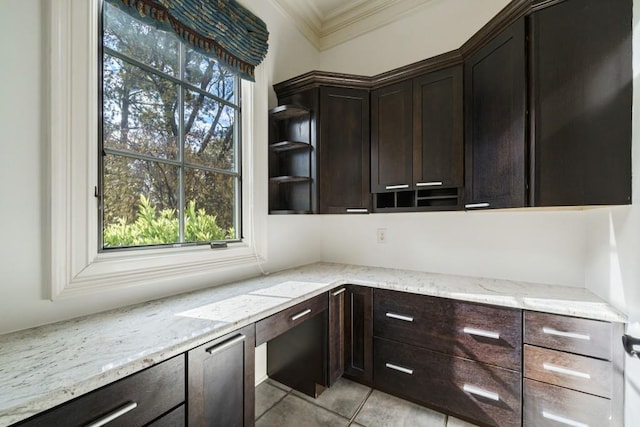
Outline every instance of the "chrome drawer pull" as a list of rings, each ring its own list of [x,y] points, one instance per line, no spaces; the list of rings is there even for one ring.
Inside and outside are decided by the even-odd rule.
[[[472,335],[499,340],[501,335],[497,332],[487,331],[468,327],[464,327],[462,332]]]
[[[346,291],[346,288],[342,288],[334,292],[332,292],[332,296],[334,296],[334,297],[339,295]]]
[[[384,187],[388,190],[403,189],[409,188],[409,185],[407,184],[403,184],[399,185],[391,185]]]
[[[108,414],[96,421],[92,423],[86,425],[86,427],[99,427],[103,426],[112,421],[120,417],[129,412],[137,407],[137,402],[130,402]]]
[[[293,321],[297,320],[309,314],[313,310],[309,309],[307,309],[295,315],[290,318],[292,322]]]
[[[544,418],[574,427],[590,427],[588,426],[590,425],[567,418],[560,416],[544,411],[543,410],[542,414]]]
[[[546,327],[543,327],[543,331],[545,334],[558,336],[577,339],[584,340],[590,340],[590,336],[588,335],[576,333],[560,331],[550,328]]]
[[[500,397],[499,394],[468,384],[464,384],[463,389],[466,392],[483,397],[496,401],[500,401]]]
[[[590,375],[586,373],[581,372],[572,370],[566,368],[553,365],[547,363],[543,363],[543,368],[548,371],[555,372],[572,376],[586,379],[590,379]]]
[[[240,334],[228,340],[214,346],[206,350],[205,351],[211,355],[212,355],[230,347],[240,342],[245,340],[245,335]]]
[[[364,208],[347,208],[346,211],[346,213],[368,213],[369,211],[368,209]]]
[[[413,322],[413,317],[410,317],[397,314],[388,312],[387,314],[386,312],[386,317],[387,317],[408,322]]]
[[[431,182],[425,182],[415,183],[416,187],[420,187],[437,186],[442,186],[443,184],[442,182],[438,181],[435,181]]]
[[[490,203],[475,203],[471,204],[466,204],[465,207],[467,209],[479,208],[483,208],[490,207]]]
[[[413,369],[411,369],[403,367],[389,363],[386,363],[385,366],[390,369],[398,371],[406,374],[411,375],[413,374]]]

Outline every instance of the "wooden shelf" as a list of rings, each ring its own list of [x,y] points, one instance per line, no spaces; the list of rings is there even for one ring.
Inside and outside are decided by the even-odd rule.
[[[444,195],[440,196],[436,196],[418,197],[415,199],[419,200],[437,200],[452,199],[456,199],[459,197],[456,195]]]
[[[282,184],[283,183],[307,182],[310,181],[310,177],[300,176],[279,176],[275,177],[272,177],[269,179],[270,183]]]
[[[311,211],[307,210],[273,210],[268,213],[275,215],[295,214],[311,214]]]
[[[303,142],[295,141],[280,141],[282,142],[273,143],[269,145],[269,149],[275,152],[280,152],[298,150],[310,149],[311,145],[307,143]]]
[[[290,104],[286,104],[274,108],[269,112],[274,120],[282,120],[294,118],[301,117],[308,115],[310,111],[302,107]]]

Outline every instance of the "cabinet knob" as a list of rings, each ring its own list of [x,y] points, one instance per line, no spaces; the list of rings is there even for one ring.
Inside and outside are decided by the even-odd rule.
[[[307,309],[293,316],[290,317],[291,321],[294,321],[299,319],[309,314],[313,310],[309,309]]]
[[[580,422],[561,416],[545,411],[543,411],[542,416],[547,419],[563,424],[574,427],[589,427],[589,425],[584,423]]]
[[[239,342],[240,342],[246,339],[245,335],[241,334],[214,346],[205,351],[211,355],[212,355],[232,346]]]
[[[561,331],[546,327],[543,327],[543,333],[545,334],[563,337],[584,340],[590,340],[590,336],[589,335],[570,332]]]
[[[501,335],[497,332],[482,330],[469,327],[464,327],[463,332],[467,334],[472,335],[499,340]]]
[[[412,317],[402,315],[388,312],[388,313],[384,314],[386,315],[386,317],[404,321],[409,322],[413,322],[414,318]]]
[[[554,365],[547,363],[543,363],[543,369],[548,371],[567,375],[580,378],[586,379],[590,379],[592,377],[587,373],[573,370],[559,366]]]
[[[407,368],[390,363],[386,363],[385,366],[390,369],[394,370],[410,375],[412,375],[414,371],[413,369]]]
[[[500,397],[499,394],[481,388],[470,384],[464,384],[462,389],[466,392],[492,400],[496,401],[500,401]]]
[[[485,208],[490,207],[490,203],[483,202],[485,203],[478,203],[466,204],[465,207],[466,209]]]
[[[99,427],[103,426],[120,417],[131,411],[137,407],[137,402],[129,402],[122,406],[117,409],[85,427]]]
[[[346,211],[346,213],[367,213],[369,212],[367,208],[347,208]]]
[[[442,186],[443,184],[443,182],[439,181],[435,181],[431,182],[420,182],[415,184],[417,188],[418,187],[423,187]]]
[[[392,190],[403,189],[409,188],[409,185],[407,184],[402,184],[398,185],[389,185],[385,187],[387,191],[388,190]]]

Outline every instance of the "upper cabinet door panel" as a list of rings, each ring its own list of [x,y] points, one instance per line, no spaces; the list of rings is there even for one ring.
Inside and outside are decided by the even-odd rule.
[[[526,101],[526,83],[524,19],[520,19],[487,45],[469,58],[465,63],[465,130],[466,204],[494,208],[521,207],[526,205],[526,150],[525,127]]]
[[[452,68],[431,73],[413,80],[414,100],[414,128],[413,183],[416,188],[439,186],[462,186],[464,161],[463,154],[463,139],[464,135],[463,120],[463,66],[457,66]]]
[[[532,63],[532,91],[535,111],[534,134],[536,160],[534,166],[535,182],[533,205],[540,206],[607,204],[631,204],[631,125],[632,95],[632,1],[569,0],[538,11],[531,17]]]
[[[318,146],[320,161],[318,169],[320,192],[319,197],[320,213],[344,213],[349,209],[370,209],[370,194],[369,185],[370,171],[369,94],[367,90],[326,87],[320,89],[320,142]]]
[[[413,148],[412,107],[413,103],[412,82],[410,80],[372,91],[371,99],[371,123],[372,127],[371,142],[371,192],[376,193],[395,189],[412,188],[412,158]]]

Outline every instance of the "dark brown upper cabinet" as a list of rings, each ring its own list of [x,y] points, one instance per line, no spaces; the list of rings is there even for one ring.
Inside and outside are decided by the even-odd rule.
[[[436,200],[438,195],[446,194],[454,194],[452,206],[458,205],[458,194],[440,191],[447,188],[462,189],[464,180],[464,162],[463,81],[463,68],[461,65],[423,75],[413,80],[413,138],[413,188],[424,192],[424,198],[431,196],[431,200]],[[418,193],[419,199],[423,193]]]
[[[369,90],[327,87],[320,87],[320,107],[318,157],[319,194],[318,196],[320,213],[369,213],[371,199],[369,182],[370,149]]]
[[[530,19],[531,101],[534,114],[531,139],[534,159],[532,167],[532,206],[543,206],[621,204],[631,204],[631,131],[632,91],[632,0],[568,0],[540,10],[532,14]]]
[[[525,20],[521,18],[465,61],[465,160],[466,190],[465,207],[469,209],[522,207],[527,205],[526,179],[527,175],[526,108]]]
[[[408,80],[372,91],[371,96],[371,190],[374,194],[387,191],[411,189],[413,178],[412,170],[413,158],[413,88],[412,81]]]

